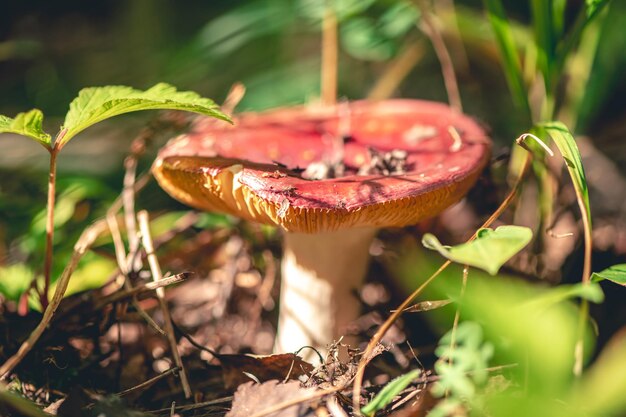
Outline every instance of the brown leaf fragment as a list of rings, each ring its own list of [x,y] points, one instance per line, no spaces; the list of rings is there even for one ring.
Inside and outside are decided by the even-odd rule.
[[[433,301],[424,301],[413,305],[406,308],[403,312],[408,313],[424,312],[440,308],[445,306],[451,303],[451,300],[435,300]]]
[[[269,411],[266,417],[301,417],[306,415],[306,412],[309,407],[309,398],[316,390],[312,388],[302,388],[298,381],[291,381],[286,383],[282,383],[276,380],[272,380],[259,384],[250,382],[240,385],[235,393],[232,405],[232,409],[226,414],[226,417],[247,417],[258,414],[264,414],[265,410]],[[296,404],[270,412],[277,408],[281,404],[288,401]],[[299,403],[298,399],[303,399]]]
[[[302,376],[307,376],[313,371],[313,366],[298,356],[292,353],[262,356],[241,354],[227,355],[219,355],[218,358],[221,364],[224,381],[227,389],[231,389],[249,381],[253,378],[247,375],[252,375],[262,382],[275,379],[279,380],[296,379]]]

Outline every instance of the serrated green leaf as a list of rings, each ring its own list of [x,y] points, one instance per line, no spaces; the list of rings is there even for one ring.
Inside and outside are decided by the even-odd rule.
[[[139,90],[125,86],[92,87],[81,90],[77,98],[72,101],[62,129],[65,133],[60,137],[58,146],[62,146],[78,133],[96,123],[115,116],[131,112],[145,110],[183,110],[215,117],[223,120],[230,121],[229,117],[220,111],[218,106],[210,99],[204,98],[193,92],[187,91],[177,91],[175,87],[165,83],[160,83],[145,91]]]
[[[604,280],[608,280],[620,285],[626,286],[626,264],[617,264],[605,269],[602,271],[593,273],[591,279],[592,281],[597,282]]]
[[[426,248],[438,251],[443,256],[452,261],[460,264],[473,266],[484,270],[495,276],[501,266],[528,244],[532,238],[532,232],[528,227],[514,226],[501,226],[494,230],[487,228],[478,230],[476,239],[470,242],[451,247],[446,247],[433,235],[428,233],[423,236],[422,243]]]
[[[394,398],[402,391],[414,380],[420,375],[421,370],[417,369],[409,372],[408,373],[396,378],[390,382],[365,406],[360,410],[363,414],[369,417],[374,415],[377,411],[381,410],[391,403]]]
[[[42,127],[43,119],[43,114],[39,109],[34,109],[27,112],[19,113],[14,119],[0,115],[0,133],[12,133],[25,136],[35,140],[47,148],[50,148],[51,139],[50,135],[43,131]]]
[[[582,214],[587,217],[590,226],[591,228],[591,221],[589,195],[586,178],[579,149],[572,135],[568,129],[562,122],[555,121],[538,124],[538,127],[544,129],[547,134],[553,139],[564,159],[575,189],[576,193],[582,201],[584,206],[580,209],[586,212]]]

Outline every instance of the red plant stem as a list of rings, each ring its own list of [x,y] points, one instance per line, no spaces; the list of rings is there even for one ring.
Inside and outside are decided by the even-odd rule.
[[[44,263],[44,287],[43,292],[40,298],[42,305],[42,309],[46,309],[48,302],[48,294],[50,286],[53,255],[54,220],[55,199],[56,191],[56,170],[58,153],[60,149],[55,146],[50,149],[50,160],[48,180],[47,212],[46,225],[46,245]]]

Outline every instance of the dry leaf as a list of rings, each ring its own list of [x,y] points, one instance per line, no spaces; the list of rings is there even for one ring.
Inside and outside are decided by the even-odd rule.
[[[304,399],[317,390],[313,388],[302,388],[299,382],[293,381],[285,383],[280,383],[277,379],[259,384],[251,382],[240,385],[235,393],[232,405],[232,409],[226,414],[226,417],[248,417],[254,414],[261,413],[265,410],[270,410],[278,405],[287,401],[297,401],[298,398]],[[266,417],[302,417],[305,410],[309,408],[308,401],[303,402],[278,410],[267,415]]]

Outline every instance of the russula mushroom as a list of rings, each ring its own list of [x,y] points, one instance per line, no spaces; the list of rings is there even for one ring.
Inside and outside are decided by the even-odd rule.
[[[477,179],[489,158],[490,141],[476,122],[442,104],[415,100],[391,100],[378,102],[355,102],[320,108],[300,107],[255,114],[241,114],[233,126],[200,120],[190,133],[175,138],[161,150],[153,168],[154,174],[161,187],[178,200],[199,209],[226,213],[249,220],[277,226],[285,231],[278,333],[275,347],[277,351],[295,351],[304,346],[312,346],[322,350],[345,331],[345,326],[358,317],[360,305],[355,292],[360,286],[367,270],[370,244],[378,229],[383,227],[411,225],[438,214],[463,197]],[[303,178],[302,171],[316,163],[334,164],[340,156],[344,176],[314,180]]]

